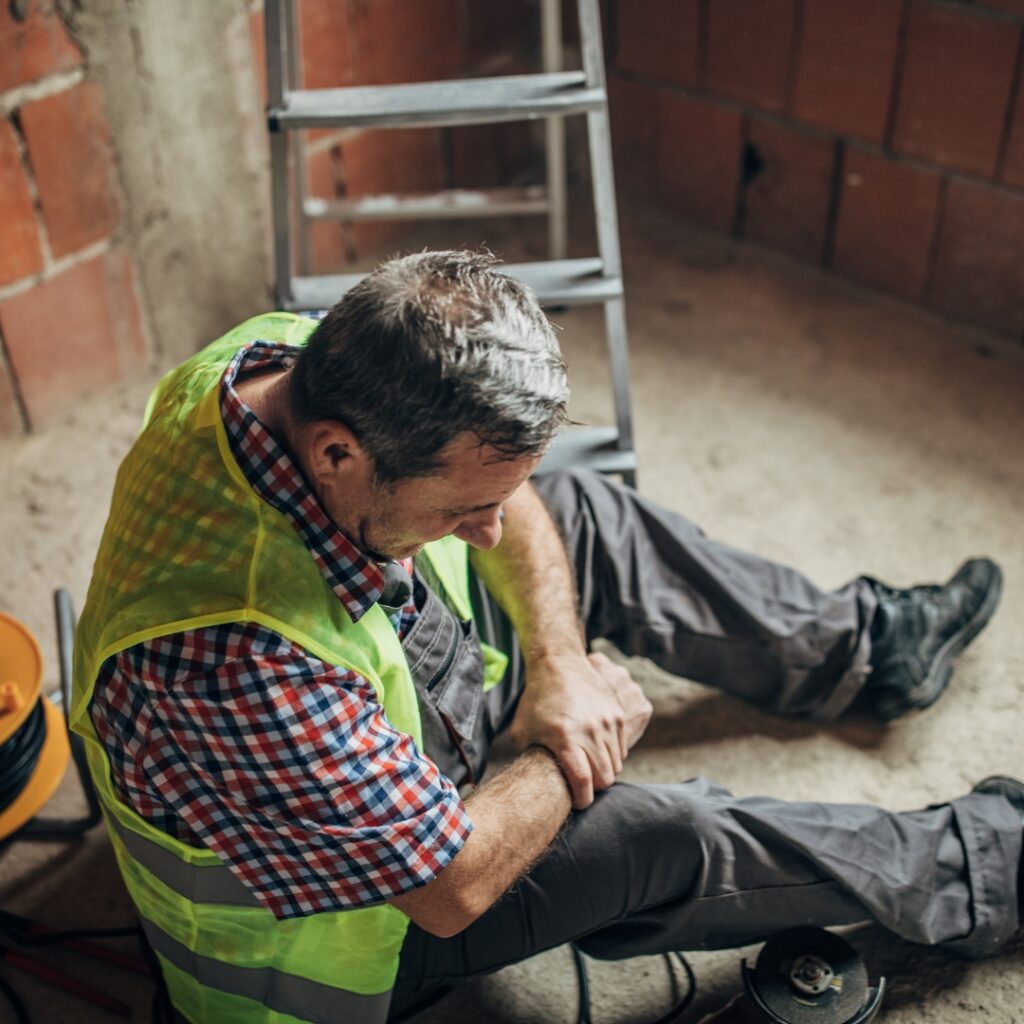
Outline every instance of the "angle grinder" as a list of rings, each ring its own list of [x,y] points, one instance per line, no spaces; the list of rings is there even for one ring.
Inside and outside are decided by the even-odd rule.
[[[866,969],[855,949],[842,938],[821,928],[804,926],[785,930],[772,937],[761,950],[753,969],[744,961],[741,968],[745,992],[723,1009],[703,1020],[701,1024],[861,1024],[872,1021],[880,1010],[886,980],[882,977],[874,987],[870,986]]]

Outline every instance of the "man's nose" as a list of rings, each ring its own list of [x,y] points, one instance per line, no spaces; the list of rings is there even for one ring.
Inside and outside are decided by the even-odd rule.
[[[473,515],[462,522],[454,535],[471,546],[483,550],[489,550],[498,544],[502,536],[501,515],[500,509],[493,509]]]

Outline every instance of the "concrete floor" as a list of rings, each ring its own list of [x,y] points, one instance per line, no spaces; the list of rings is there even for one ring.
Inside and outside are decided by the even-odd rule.
[[[739,793],[882,803],[902,810],[956,795],[995,771],[1024,777],[1024,636],[1018,625],[1024,613],[1024,351],[981,331],[965,328],[751,248],[633,213],[623,223],[642,491],[688,514],[717,537],[798,566],[827,587],[865,571],[899,585],[944,578],[971,554],[988,553],[1001,562],[1007,577],[1002,609],[962,661],[949,694],[934,708],[885,727],[853,720],[828,728],[777,720],[639,662],[630,665],[655,704],[655,718],[624,772],[628,780],[668,781],[705,773]],[[145,381],[82,404],[45,433],[0,447],[7,491],[0,545],[0,605],[37,631],[48,657],[53,648],[49,592],[65,583],[81,605],[117,462],[135,431],[147,390]],[[853,935],[873,974],[887,974],[891,991],[879,1020],[892,1024],[973,1022],[1024,1024],[1024,941],[979,964],[899,942],[874,927]],[[113,926],[133,918],[100,830],[77,843],[17,843],[0,850],[0,906],[61,926]],[[486,1021],[536,1024],[575,1020],[575,985],[568,952],[562,948],[473,984],[417,1018],[419,1024]],[[656,959],[591,967],[596,1022],[604,1024],[649,1021],[666,1010],[673,991],[662,962]],[[600,313],[582,310],[557,315],[574,381],[574,418],[599,423],[609,418]],[[681,1021],[696,1021],[738,990],[740,951],[692,956],[700,995]],[[66,953],[52,959],[129,1002],[138,1021],[148,1020],[149,984]],[[57,1023],[107,1019],[3,966],[33,1011],[33,1020]],[[67,777],[48,811],[69,814],[78,806],[77,785]]]

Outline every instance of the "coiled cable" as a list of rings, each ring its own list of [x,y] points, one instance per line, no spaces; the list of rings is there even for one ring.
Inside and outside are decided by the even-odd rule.
[[[42,699],[38,699],[34,707],[20,727],[0,747],[0,814],[7,810],[22,793],[32,776],[39,760],[47,735],[45,714]]]

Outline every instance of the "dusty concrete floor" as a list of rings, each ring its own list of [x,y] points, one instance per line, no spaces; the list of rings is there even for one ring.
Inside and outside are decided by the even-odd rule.
[[[1024,613],[1024,353],[978,330],[964,328],[752,249],[634,214],[623,225],[642,490],[684,512],[722,539],[797,565],[826,587],[865,571],[900,585],[947,577],[967,555],[989,553],[1007,572],[1003,605],[990,627],[963,658],[949,694],[934,708],[885,728],[854,720],[828,728],[776,720],[639,662],[631,666],[655,702],[655,719],[624,773],[631,780],[668,781],[705,773],[738,792],[916,807],[961,793],[993,771],[1024,776],[1024,636],[1018,624]],[[0,605],[36,630],[49,657],[54,647],[49,591],[61,583],[82,603],[117,461],[136,430],[147,388],[144,381],[74,408],[62,423],[33,438],[0,447],[6,490],[0,530]],[[880,1019],[892,1024],[973,1022],[1024,1024],[1024,943],[1019,939],[993,959],[971,965],[939,951],[909,946],[871,927],[854,937],[873,974],[886,973],[892,989]],[[16,843],[0,851],[0,906],[65,926],[111,926],[132,920],[105,838],[98,830],[77,844]],[[575,984],[564,948],[469,986],[417,1019],[421,1024],[480,1021],[535,1023],[575,1020]],[[648,1021],[665,1011],[672,990],[660,960],[592,967],[596,1022]],[[575,388],[574,415],[580,420],[607,420],[603,336],[597,311],[558,314]],[[701,994],[682,1021],[695,1021],[738,989],[739,952],[693,955]],[[106,1018],[4,966],[39,1021],[65,1022]],[[149,984],[64,954],[54,959],[131,1003],[137,1021],[147,1020]],[[76,783],[67,777],[50,809],[69,814],[78,804]]]

